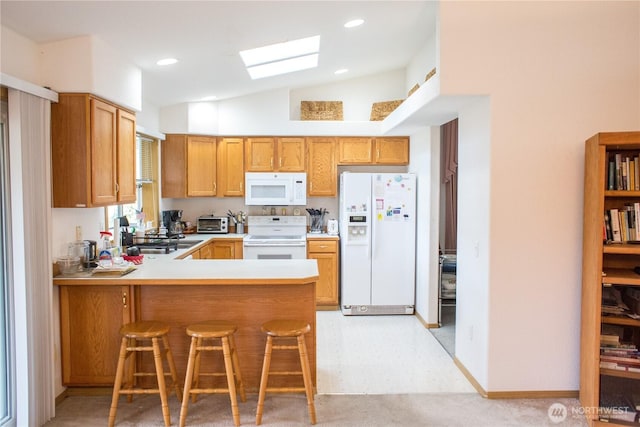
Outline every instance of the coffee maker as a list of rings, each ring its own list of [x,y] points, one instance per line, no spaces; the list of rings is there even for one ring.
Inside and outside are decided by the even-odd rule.
[[[169,210],[165,211],[162,211],[162,221],[167,229],[167,237],[182,237],[183,228],[182,217],[183,210]]]

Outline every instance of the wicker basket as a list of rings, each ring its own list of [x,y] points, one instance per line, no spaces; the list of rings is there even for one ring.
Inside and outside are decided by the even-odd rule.
[[[332,120],[343,121],[343,105],[342,101],[301,101],[301,120]]]
[[[425,83],[427,81],[436,74],[436,68],[434,68],[426,75],[425,79]]]
[[[387,117],[390,113],[396,109],[404,100],[397,100],[393,101],[378,102],[373,103],[370,117],[370,121],[380,121]]]
[[[415,85],[409,90],[408,95],[409,96],[411,96],[414,92],[418,90],[420,86],[421,85],[417,84]]]

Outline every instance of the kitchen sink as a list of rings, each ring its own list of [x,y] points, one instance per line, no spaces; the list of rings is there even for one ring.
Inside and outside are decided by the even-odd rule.
[[[178,249],[186,249],[194,246],[198,244],[203,242],[203,240],[191,240],[179,239],[177,245]]]

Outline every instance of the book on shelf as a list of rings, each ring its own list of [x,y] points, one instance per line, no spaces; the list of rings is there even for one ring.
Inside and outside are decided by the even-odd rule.
[[[612,153],[609,158],[607,168],[607,189],[621,191],[638,191],[640,188],[640,160],[637,155],[624,155],[621,153]]]
[[[613,356],[606,355],[602,354],[601,357],[601,361],[614,362],[622,365],[635,366],[640,367],[640,359],[635,357]]]
[[[601,361],[600,364],[600,368],[610,369],[612,370],[630,372],[635,372],[640,373],[640,367],[630,366],[626,366],[613,362]]]

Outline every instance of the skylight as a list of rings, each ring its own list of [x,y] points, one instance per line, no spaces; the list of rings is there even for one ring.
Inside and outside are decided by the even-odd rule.
[[[239,52],[252,79],[257,79],[317,67],[318,63],[318,57],[320,36],[314,36],[305,38],[266,46],[259,48],[251,49]]]

